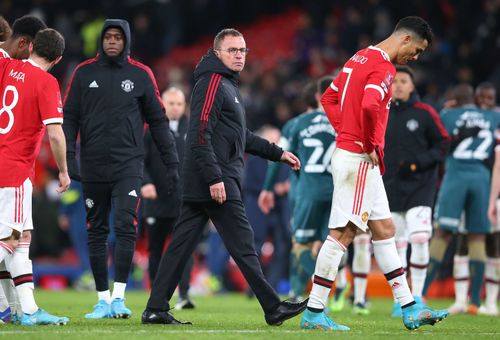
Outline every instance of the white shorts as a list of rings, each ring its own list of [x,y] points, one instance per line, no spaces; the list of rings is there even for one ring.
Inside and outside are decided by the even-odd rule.
[[[365,232],[368,228],[367,224],[369,220],[379,220],[391,218],[388,200],[379,167],[372,167],[367,154],[362,154],[354,153],[341,149],[337,148],[334,153],[332,159],[332,171],[334,188],[329,225],[330,229],[345,227],[349,220],[359,228]]]
[[[408,238],[411,234],[419,232],[423,232],[432,233],[432,211],[431,207],[423,206],[418,206],[410,209],[405,212],[392,212],[393,221],[396,227],[396,239],[404,239],[408,240]]]
[[[4,239],[11,236],[14,229],[22,233],[25,230],[33,230],[32,211],[32,192],[33,188],[30,180],[28,177],[20,187],[4,187],[0,188],[0,239]]]

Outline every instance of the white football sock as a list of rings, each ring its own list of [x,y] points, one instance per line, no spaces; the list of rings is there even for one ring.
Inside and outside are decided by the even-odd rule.
[[[374,254],[379,267],[384,274],[392,290],[394,297],[402,308],[409,304],[414,303],[414,299],[409,288],[406,278],[405,271],[401,264],[400,258],[399,258],[394,237],[389,239],[383,240],[372,241]]]
[[[111,294],[109,288],[108,290],[99,292],[99,290],[97,293],[98,297],[98,301],[100,301],[102,300],[109,304],[110,302],[111,304]]]
[[[498,297],[500,281],[500,258],[491,258],[487,257],[485,272],[486,290],[486,297],[485,302],[486,306],[496,306]]]
[[[454,255],[454,266],[453,275],[455,282],[455,302],[466,306],[468,298],[469,282],[469,256]]]
[[[337,274],[339,264],[346,249],[339,241],[330,236],[329,235],[323,244],[317,257],[317,261],[316,263],[312,289],[310,295],[307,307],[317,310],[322,310],[325,308],[330,290]]]
[[[430,235],[426,232],[418,232],[410,235],[410,243],[412,248],[410,258],[410,270],[411,276],[412,290],[413,296],[418,297],[422,297],[422,293],[426,277],[428,264],[429,264],[429,241]]]
[[[114,282],[114,285],[111,300],[113,300],[117,298],[124,299],[126,286],[126,283],[116,282]]]
[[[371,266],[370,235],[366,234],[362,234],[355,237],[353,242],[354,250],[352,267],[354,282],[354,304],[360,303],[363,304],[367,301],[366,300],[367,276],[370,270]]]
[[[29,258],[29,242],[20,242],[14,253],[8,258],[7,258],[5,262],[7,270],[10,272],[15,285],[20,304],[21,304],[22,312],[26,314],[32,314],[38,310],[38,307],[35,301],[34,294],[34,290],[32,262]]]

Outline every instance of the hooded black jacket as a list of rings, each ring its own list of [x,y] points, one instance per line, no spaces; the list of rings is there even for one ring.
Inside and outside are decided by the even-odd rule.
[[[443,161],[446,156],[449,145],[449,137],[436,111],[431,106],[416,101],[416,97],[412,96],[408,102],[396,101],[391,105],[386,133],[385,156],[386,171],[383,177],[391,211],[401,212],[417,206],[428,206],[433,207],[437,185],[439,163]],[[416,171],[410,171],[402,168],[411,163],[416,164]]]
[[[273,161],[279,161],[283,152],[281,148],[255,135],[246,128],[245,111],[238,87],[239,73],[232,71],[226,67],[210,49],[197,66],[194,73],[195,84],[191,98],[191,115],[186,144],[182,174],[183,188],[183,199],[187,201],[202,201],[211,200],[209,186],[223,181],[225,186],[227,200],[241,200],[241,192],[244,168],[244,152],[254,154]]]
[[[64,102],[64,122],[63,127],[66,137],[68,166],[71,178],[79,180],[79,172],[75,156],[75,148],[78,132],[80,132],[81,147],[80,152],[81,176],[82,181],[95,182],[111,182],[124,177],[143,177],[144,143],[144,120],[149,124],[151,134],[159,150],[164,164],[171,169],[177,169],[178,159],[173,135],[170,130],[154,77],[149,68],[129,57],[131,38],[129,26],[125,20],[109,19],[104,22],[97,56],[78,65],[72,76]],[[121,28],[125,37],[124,51],[117,57],[109,57],[103,52],[102,45],[104,33],[110,27]]]

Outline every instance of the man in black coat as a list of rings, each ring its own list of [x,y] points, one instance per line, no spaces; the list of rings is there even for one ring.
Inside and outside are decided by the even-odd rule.
[[[148,233],[149,259],[148,270],[151,284],[154,281],[167,238],[172,234],[174,226],[179,216],[181,201],[181,187],[179,181],[173,190],[169,186],[168,179],[165,175],[167,169],[161,160],[161,156],[148,130],[145,135],[145,156],[143,185],[141,189],[141,195],[143,199],[142,213]],[[188,126],[188,118],[185,114],[186,102],[184,93],[178,88],[172,87],[162,92],[162,99],[170,128],[174,135],[179,159],[182,165],[185,142]],[[192,309],[194,305],[188,295],[190,277],[193,261],[190,259],[179,284],[179,298],[176,305],[176,309]]]
[[[302,312],[306,306],[306,301],[299,303],[281,302],[275,291],[265,279],[255,250],[253,232],[246,216],[241,195],[242,180],[244,168],[244,152],[254,154],[273,161],[281,161],[288,164],[295,170],[300,169],[300,162],[296,156],[257,136],[247,129],[242,98],[238,88],[239,72],[243,70],[248,49],[241,33],[233,29],[224,29],[214,38],[214,45],[202,59],[195,70],[195,85],[191,99],[192,114],[187,137],[182,174],[183,188],[181,214],[170,244],[161,261],[159,270],[153,284],[151,295],[142,317],[142,323],[180,324],[169,312],[169,301],[179,281],[186,263],[190,257],[202,233],[203,228],[209,218],[213,222],[228,250],[242,272],[264,310],[266,322],[271,325],[279,325],[284,321]]]
[[[104,24],[99,42],[99,51],[97,56],[82,63],[76,68],[71,79],[64,102],[64,130],[67,142],[67,153],[69,173],[72,179],[81,180],[87,213],[90,261],[98,297],[98,303],[92,313],[87,314],[85,318],[129,318],[132,312],[124,305],[125,289],[135,249],[137,212],[143,173],[144,147],[144,122],[148,122],[152,137],[160,152],[161,158],[166,167],[169,185],[173,187],[178,179],[178,160],[174,138],[170,130],[153,74],[149,68],[129,57],[131,39],[129,25],[125,20],[107,19]],[[115,267],[115,280],[112,296],[109,291],[107,265],[107,239],[109,232],[108,220],[112,205],[114,210],[116,239],[114,259]],[[75,158],[76,140],[80,131],[81,149],[80,159],[81,175]]]

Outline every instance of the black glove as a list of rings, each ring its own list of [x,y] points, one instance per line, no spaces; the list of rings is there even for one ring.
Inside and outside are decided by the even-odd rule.
[[[172,165],[167,168],[166,176],[167,186],[167,194],[170,194],[169,195],[173,193],[177,190],[177,186],[179,181],[179,175],[178,166],[176,165]]]
[[[417,160],[416,159],[413,159],[409,160],[405,160],[400,162],[399,165],[399,173],[403,178],[408,177],[409,177],[413,174],[417,173],[419,171],[420,167]]]
[[[68,173],[71,179],[81,182],[81,178],[79,166],[78,161],[73,157],[67,159]]]

